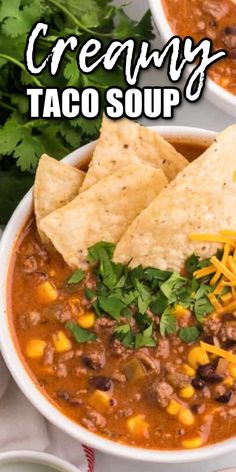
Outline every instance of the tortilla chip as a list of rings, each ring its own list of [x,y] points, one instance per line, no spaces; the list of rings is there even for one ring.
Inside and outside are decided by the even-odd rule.
[[[83,191],[90,187],[103,178],[115,172],[119,169],[131,163],[140,162],[147,165],[151,165],[156,168],[161,168],[167,177],[169,181],[173,180],[182,169],[187,166],[188,162],[182,155],[178,153],[172,145],[171,145],[157,133],[149,129],[143,127],[134,122],[124,119],[117,121],[110,120],[104,116],[102,125],[100,137],[95,148],[94,154],[84,181],[81,191]]]
[[[131,266],[151,266],[162,269],[181,270],[187,257],[194,253],[205,259],[215,253],[219,245],[214,243],[202,243],[190,241],[189,235],[193,233],[207,233],[214,234],[223,229],[236,229],[236,183],[234,179],[236,168],[236,124],[222,132],[217,139],[204,154],[192,163],[183,171],[177,177],[136,219],[122,238],[117,246],[114,256],[115,260],[124,263],[131,260]]]
[[[85,173],[73,167],[60,162],[55,159],[44,154],[40,159],[36,175],[34,189],[34,203],[37,226],[39,230],[39,225],[41,220],[53,211],[63,206],[72,200],[78,195],[80,187],[85,177]],[[46,239],[42,232],[39,231],[41,239],[45,241]]]
[[[49,215],[40,222],[40,230],[44,232],[68,264],[73,267],[86,266],[87,248],[92,245],[100,241],[104,241],[115,243],[119,240],[134,218],[151,202],[167,183],[167,180],[162,171],[140,164],[133,164],[121,169],[114,174],[104,179],[86,191],[80,194],[71,202],[67,205]]]

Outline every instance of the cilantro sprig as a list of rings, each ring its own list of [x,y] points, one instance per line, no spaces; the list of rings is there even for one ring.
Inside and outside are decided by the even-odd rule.
[[[121,66],[114,71],[106,71],[99,69],[89,74],[83,74],[78,70],[75,52],[68,51],[64,56],[59,73],[53,78],[46,70],[36,77],[29,74],[25,68],[24,57],[27,36],[35,23],[42,20],[47,22],[50,26],[50,35],[37,41],[36,63],[40,63],[50,49],[57,38],[72,35],[79,35],[80,45],[91,36],[100,38],[105,47],[112,38],[124,40],[133,37],[138,42],[152,38],[153,34],[150,10],[138,21],[134,21],[127,15],[122,7],[116,7],[111,0],[18,0],[10,1],[1,0],[0,5],[0,189],[1,200],[0,205],[0,224],[6,223],[19,200],[32,184],[33,177],[40,155],[45,152],[60,159],[74,149],[96,138],[100,127],[101,116],[92,120],[87,120],[81,117],[70,120],[38,120],[29,119],[28,100],[25,94],[25,86],[57,87],[61,90],[68,86],[83,87],[96,86],[102,97],[106,89],[113,86],[126,87]]]

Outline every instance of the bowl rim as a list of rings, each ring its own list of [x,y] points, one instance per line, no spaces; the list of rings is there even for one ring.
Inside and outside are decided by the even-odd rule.
[[[166,16],[163,1],[165,0],[149,0],[149,3],[155,23],[157,26],[161,36],[166,42],[175,34],[171,28]],[[219,85],[210,78],[207,78],[206,83],[206,90],[211,94],[213,94],[225,102],[228,106],[228,110],[236,105],[236,96],[225,89]],[[221,106],[215,103],[214,105]],[[187,66],[190,68],[191,70],[191,66]]]
[[[54,470],[60,472],[80,472],[80,469],[67,461],[50,453],[28,450],[11,450],[13,451],[0,452],[0,465],[7,465],[18,463],[29,463],[33,465],[36,464],[40,465],[44,465],[50,467]]]
[[[7,312],[7,292],[9,265],[16,240],[32,209],[32,188],[21,201],[12,216],[3,234],[0,246],[0,322],[1,326],[0,335],[1,350],[6,363],[14,379],[26,397],[45,418],[72,437],[89,446],[106,453],[127,459],[158,463],[183,463],[211,459],[235,450],[236,444],[236,437],[219,443],[194,450],[159,450],[139,448],[126,445],[110,440],[89,431],[77,424],[72,420],[64,415],[38,388],[32,377],[28,373],[19,355],[11,332],[10,321]],[[203,129],[180,126],[156,126],[150,128],[161,133],[164,137],[181,141],[189,141],[209,144],[218,135],[213,131]],[[84,161],[87,155],[92,153],[95,141],[74,151],[64,158],[64,162],[74,165]]]

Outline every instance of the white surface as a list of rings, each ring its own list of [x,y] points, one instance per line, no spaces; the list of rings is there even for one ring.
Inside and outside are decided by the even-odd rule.
[[[234,122],[234,118],[222,112],[209,102],[205,101],[204,96],[199,103],[191,104],[183,102],[182,106],[177,109],[175,114],[175,118],[170,122],[161,119],[155,122],[144,119],[142,123],[152,125],[166,125],[170,124],[195,126],[218,131],[223,129]],[[96,455],[96,472],[185,472],[189,472],[189,465],[162,465],[158,464],[154,465],[141,463],[118,459],[103,454],[99,452]],[[203,462],[191,465],[191,472],[213,472],[220,469],[236,466],[236,450],[234,454],[229,454],[225,457],[219,458],[213,461]],[[168,80],[165,72],[157,72],[152,70],[146,73],[141,85],[158,85],[163,86],[168,84]],[[148,0],[134,0],[128,9],[132,16],[138,18],[148,7]],[[162,44],[159,37],[154,42],[156,48]],[[123,0],[119,0],[115,2],[119,4],[123,3]]]

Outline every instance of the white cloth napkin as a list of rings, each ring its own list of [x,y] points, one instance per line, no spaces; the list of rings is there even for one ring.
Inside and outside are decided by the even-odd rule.
[[[78,442],[61,431],[45,420],[43,416],[34,408],[21,392],[11,377],[2,357],[0,353],[0,417],[1,421],[0,434],[0,452],[12,450],[32,450],[50,453],[60,457],[74,464],[83,472],[94,472],[94,452],[90,449],[83,446]],[[0,240],[2,233],[0,228]]]

